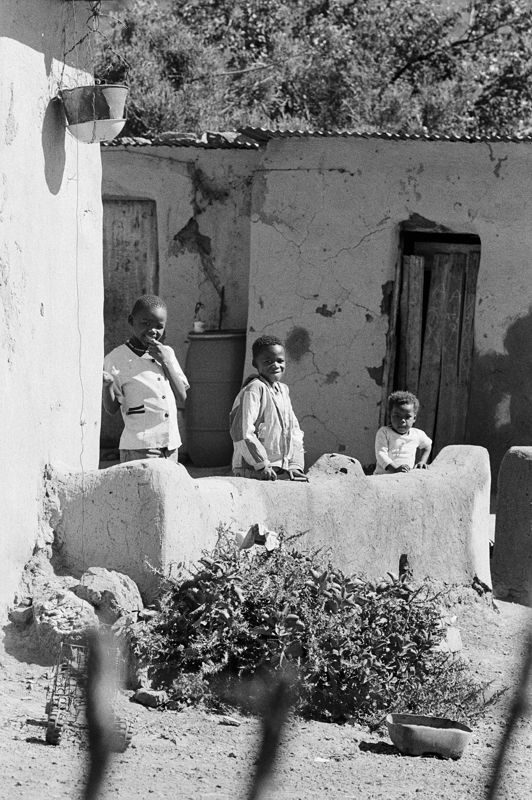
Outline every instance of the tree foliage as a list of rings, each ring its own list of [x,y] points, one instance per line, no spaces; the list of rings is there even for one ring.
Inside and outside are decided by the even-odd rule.
[[[108,37],[100,39],[97,73],[104,80],[126,80],[131,87],[130,132],[151,134],[171,129],[185,131],[232,129],[247,125],[309,129],[354,128],[362,131],[385,130],[393,132],[483,135],[524,133],[530,129],[532,116],[532,11],[529,0],[470,0],[447,5],[436,0],[173,0],[166,8],[153,0],[134,0],[126,12],[112,20]]]

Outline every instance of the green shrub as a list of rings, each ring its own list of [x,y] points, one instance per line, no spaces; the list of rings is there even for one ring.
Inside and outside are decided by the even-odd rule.
[[[266,679],[276,673],[285,672],[293,678],[295,710],[305,715],[333,720],[351,719],[372,724],[378,723],[388,710],[451,715],[456,719],[470,718],[478,710],[481,687],[474,685],[464,665],[435,649],[445,635],[441,617],[441,600],[428,583],[418,587],[391,574],[377,582],[345,574],[327,562],[322,553],[304,554],[285,545],[270,554],[261,548],[239,552],[227,532],[222,532],[214,552],[203,557],[194,574],[167,581],[158,618],[136,630],[138,654],[150,663],[150,675],[155,686],[166,688],[174,699],[189,702],[215,699],[223,683],[259,676]]]

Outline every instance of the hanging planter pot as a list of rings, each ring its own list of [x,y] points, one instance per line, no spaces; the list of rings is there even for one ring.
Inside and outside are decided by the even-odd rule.
[[[124,117],[124,108],[128,90],[127,86],[111,84],[96,84],[61,90],[59,96],[63,104],[69,132],[78,140],[87,143],[91,143],[113,139],[122,129],[126,121]]]

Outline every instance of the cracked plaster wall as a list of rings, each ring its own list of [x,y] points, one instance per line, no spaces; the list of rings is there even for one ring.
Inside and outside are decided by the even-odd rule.
[[[475,371],[487,354],[505,354],[505,336],[510,323],[529,314],[532,265],[531,198],[529,180],[532,152],[531,143],[459,143],[339,138],[270,140],[254,179],[251,221],[251,260],[248,346],[256,335],[267,331],[287,338],[289,360],[286,379],[290,387],[294,407],[305,431],[308,463],[326,451],[346,452],[357,457],[363,464],[374,462],[373,441],[378,424],[388,319],[383,298],[395,276],[400,223],[415,215],[438,222],[453,231],[479,235],[482,248],[475,323]],[[493,449],[498,421],[485,399],[490,377],[487,367],[473,384],[467,440]],[[509,426],[508,441],[518,433]],[[528,365],[515,363],[516,372]]]
[[[156,202],[159,252],[159,293],[170,307],[166,341],[175,348],[179,358],[184,364],[187,336],[192,327],[196,303],[203,303],[200,315],[208,328],[218,328],[222,286],[225,291],[225,309],[222,322],[223,329],[247,327],[249,264],[249,213],[252,176],[257,153],[234,150],[206,150],[199,148],[156,146],[127,148],[122,147],[102,148],[103,180],[103,195],[115,198],[147,198]]]
[[[227,309],[222,327],[248,327],[248,353],[253,338],[265,331],[287,338],[289,362],[287,375],[296,411],[304,427],[309,464],[324,451],[353,453],[364,465],[374,462],[373,443],[380,412],[389,307],[399,249],[400,224],[408,220],[423,227],[428,219],[443,229],[480,236],[482,249],[476,306],[474,376],[466,441],[488,447],[495,470],[507,445],[528,442],[527,425],[518,422],[510,394],[520,392],[519,410],[524,407],[528,388],[519,388],[518,376],[529,368],[520,355],[507,354],[507,337],[512,325],[528,317],[532,254],[528,176],[532,154],[531,143],[457,143],[331,137],[271,140],[260,152],[155,146],[103,148],[103,195],[152,198],[157,204],[161,293],[171,305],[168,339],[183,360],[195,304],[199,300],[205,304],[204,318],[210,328],[217,325],[220,304],[219,287],[225,285]],[[508,377],[496,403],[486,403],[486,394],[496,384],[502,358]]]
[[[44,466],[50,462],[68,464],[73,469],[97,467],[103,326],[102,321],[100,157],[98,146],[79,145],[66,133],[62,111],[52,100],[61,84],[68,87],[89,82],[89,75],[75,63],[84,59],[74,51],[65,65],[62,56],[82,35],[75,25],[73,4],[50,0],[30,4],[4,0],[1,12],[0,55],[0,392],[4,435],[1,462],[0,608],[10,603],[24,563],[31,554],[42,528]],[[85,4],[77,3],[78,22],[84,22]]]

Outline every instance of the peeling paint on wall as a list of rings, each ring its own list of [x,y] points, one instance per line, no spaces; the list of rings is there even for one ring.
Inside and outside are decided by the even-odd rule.
[[[380,388],[383,384],[383,380],[384,362],[378,367],[365,367],[369,375],[375,382]]]
[[[416,213],[412,213],[407,221],[404,221],[401,225],[402,229],[406,230],[429,231],[435,233],[453,233],[452,229],[449,228],[434,221],[426,218]]]
[[[342,308],[336,304],[332,310],[328,308],[327,304],[323,304],[316,308],[316,313],[321,315],[325,317],[333,317],[337,313],[341,312]]]
[[[211,256],[211,238],[200,233],[198,222],[194,217],[191,217],[185,226],[177,232],[173,238],[173,245],[171,245],[170,252],[177,256],[184,252],[195,253],[199,255],[202,267],[206,275],[220,296],[222,292],[222,285],[213,259]]]
[[[12,83],[10,86],[10,100],[8,112],[5,124],[5,135],[4,137],[6,145],[11,145],[16,137],[18,128],[14,113],[14,88]]]
[[[2,173],[1,179],[0,200],[0,221],[4,220],[3,219],[4,207],[6,203],[8,194],[7,186],[8,181],[6,173]]]
[[[228,199],[230,192],[226,186],[218,186],[214,180],[210,178],[197,166],[193,164],[187,164],[188,170],[191,180],[194,192],[194,205],[195,213],[200,214],[208,206],[216,202],[223,203]]]
[[[380,309],[381,315],[386,316],[390,315],[394,286],[395,281],[391,280],[387,280],[382,286],[382,296]]]
[[[330,371],[332,372],[327,373],[325,380],[325,384],[331,384],[336,383],[337,379],[340,375],[340,373],[335,370]]]
[[[498,178],[500,177],[500,171],[503,163],[508,160],[508,154],[502,158],[498,158],[494,155],[492,146],[488,141],[486,144],[488,149],[490,161],[495,164],[493,171],[494,175]]]
[[[8,258],[6,253],[6,258],[0,256],[0,307],[2,311],[2,319],[3,343],[8,352],[7,361],[10,368],[13,366],[13,358],[15,351],[15,333],[18,326],[18,305],[14,285],[10,271]]]
[[[299,327],[293,327],[287,335],[285,343],[286,350],[290,357],[295,361],[299,361],[306,353],[310,352],[310,334],[305,328]]]

